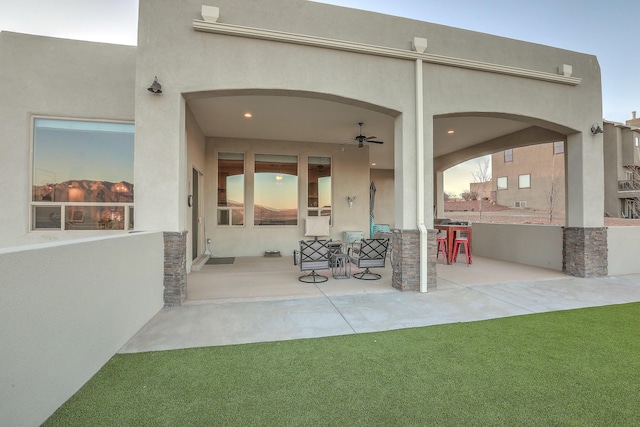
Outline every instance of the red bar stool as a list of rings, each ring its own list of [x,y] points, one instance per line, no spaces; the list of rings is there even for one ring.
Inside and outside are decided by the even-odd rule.
[[[464,247],[466,257],[467,265],[470,265],[472,262],[472,257],[470,249],[469,242],[468,238],[464,237],[459,237],[455,239],[454,244],[453,258],[451,262],[455,263],[459,252],[461,244]]]
[[[437,261],[439,259],[439,255],[442,251],[443,256],[443,260],[447,265],[448,263],[448,249],[447,251],[448,246],[447,237],[445,236],[437,236],[437,254],[436,259]]]

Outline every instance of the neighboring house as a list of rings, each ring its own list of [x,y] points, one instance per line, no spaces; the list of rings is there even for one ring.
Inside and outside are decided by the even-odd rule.
[[[555,213],[564,213],[565,209],[564,185],[565,175],[564,141],[555,142],[509,149],[492,154],[492,189],[495,193],[496,204],[515,208],[528,208],[538,210],[548,210],[552,206]]]
[[[492,187],[495,192],[496,204],[516,208],[527,208],[546,211],[552,209],[555,216],[563,214],[565,209],[565,165],[563,140],[554,143],[542,144],[505,150],[492,154]],[[603,215],[617,217],[640,218],[640,176],[638,172],[640,165],[640,148],[638,144],[640,137],[640,128],[632,124],[640,122],[636,117],[636,112],[632,112],[633,118],[624,124],[604,120],[604,177],[604,197],[605,203]]]
[[[604,121],[604,151],[605,173],[605,215],[628,218],[640,218],[640,126],[640,120],[635,117],[637,113],[633,112],[632,119],[623,124],[608,121]]]

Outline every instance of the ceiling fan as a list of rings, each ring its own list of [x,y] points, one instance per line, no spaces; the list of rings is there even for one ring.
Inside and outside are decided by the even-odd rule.
[[[365,142],[370,143],[382,144],[385,142],[374,140],[378,137],[374,136],[371,136],[367,137],[362,134],[362,128],[363,122],[359,123],[360,130],[359,135],[352,139],[357,142],[358,142],[358,148],[362,148],[363,147]]]

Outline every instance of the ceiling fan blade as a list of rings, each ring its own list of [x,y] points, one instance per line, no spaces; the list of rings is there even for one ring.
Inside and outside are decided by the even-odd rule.
[[[376,139],[378,137],[376,136],[368,136],[370,137],[366,137],[366,140]]]
[[[384,144],[384,143],[385,142],[381,141],[368,140],[367,142],[369,143]]]

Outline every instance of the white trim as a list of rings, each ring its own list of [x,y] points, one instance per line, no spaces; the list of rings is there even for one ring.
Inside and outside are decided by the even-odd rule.
[[[487,72],[550,82],[574,86],[581,84],[581,78],[551,73],[477,61],[418,52],[400,49],[313,36],[229,24],[208,22],[193,19],[193,29],[197,31],[258,39],[276,41],[345,51],[407,60],[421,60],[428,63]]]

